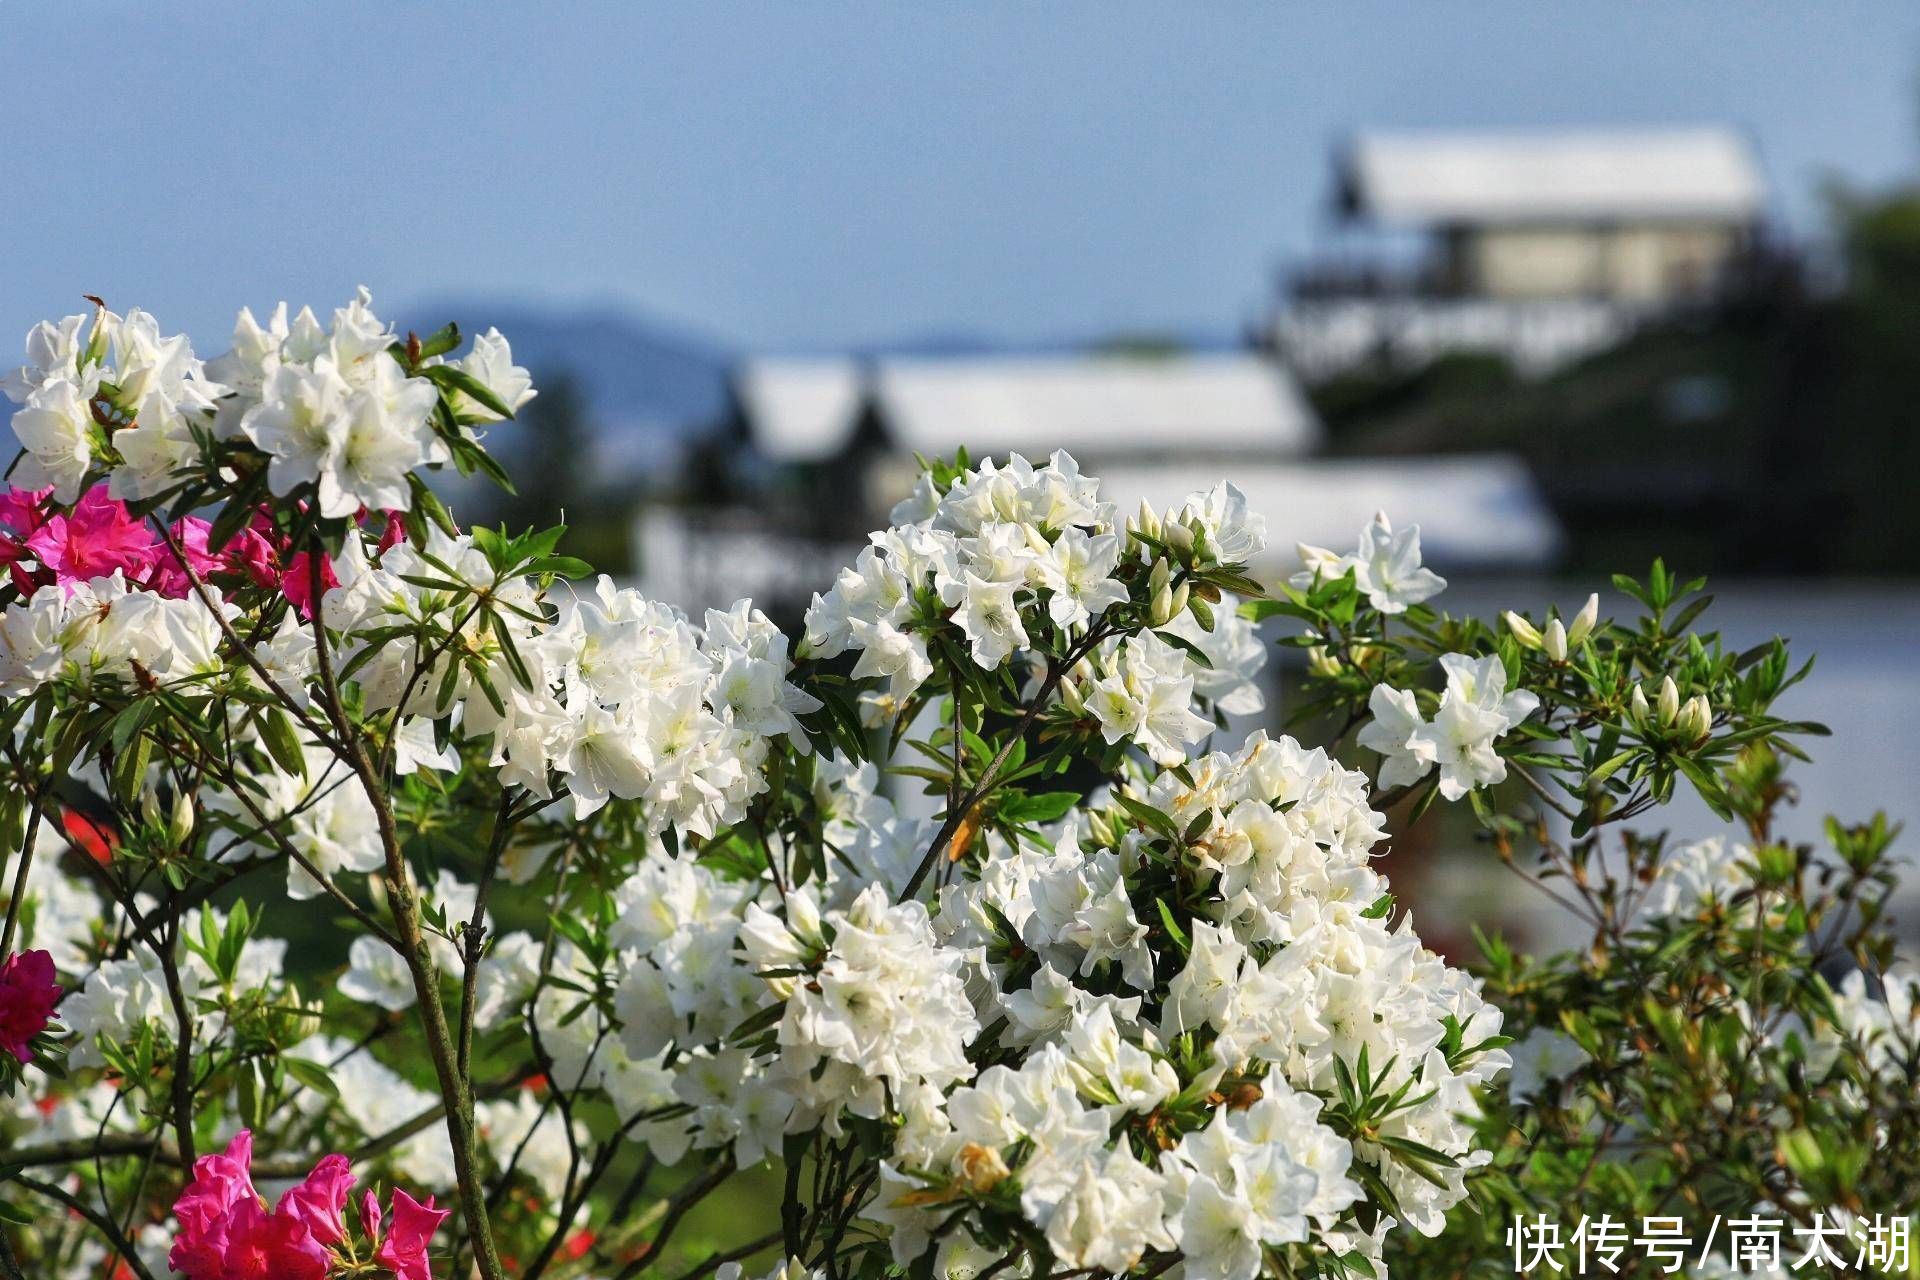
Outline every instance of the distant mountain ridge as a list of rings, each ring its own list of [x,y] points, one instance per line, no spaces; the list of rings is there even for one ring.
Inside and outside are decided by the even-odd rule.
[[[457,298],[432,301],[406,310],[397,327],[427,333],[452,320],[470,335],[496,326],[510,341],[516,362],[532,371],[536,387],[563,375],[572,378],[583,399],[596,440],[591,465],[607,480],[634,479],[671,468],[688,439],[720,422],[726,411],[726,379],[736,355],[722,345],[621,309],[606,307],[583,308]]]
[[[516,362],[532,371],[537,387],[563,375],[571,377],[583,399],[595,443],[588,464],[601,484],[618,485],[671,472],[688,442],[720,425],[729,411],[728,377],[746,350],[611,304],[583,307],[475,297],[447,297],[404,308],[395,321],[398,328],[426,334],[453,320],[470,336],[495,326],[510,339]],[[782,348],[769,354],[846,355],[860,360],[889,356],[954,357],[1060,354],[1113,348],[1114,340],[1009,343],[967,333],[926,333],[886,342]],[[1142,338],[1196,351],[1217,351],[1235,344],[1217,333],[1142,334]],[[510,454],[527,445],[510,426],[498,429],[495,446]],[[535,450],[526,450],[519,465],[536,465],[542,461]]]

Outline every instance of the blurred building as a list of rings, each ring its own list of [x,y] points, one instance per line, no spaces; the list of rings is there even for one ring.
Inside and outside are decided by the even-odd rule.
[[[918,471],[914,456],[948,457],[964,446],[975,458],[1020,453],[1037,459],[1063,448],[1096,476],[1180,460],[1230,475],[1236,465],[1264,466],[1310,453],[1321,443],[1321,426],[1292,379],[1275,362],[1248,353],[1182,355],[1072,355],[884,358],[876,361],[755,359],[743,362],[734,379],[736,411],[728,433],[758,460],[790,469],[784,487],[799,500],[794,513],[819,533],[864,537],[910,489]]]
[[[1334,162],[1335,243],[1288,278],[1272,338],[1291,366],[1312,381],[1373,361],[1406,368],[1461,350],[1499,355],[1525,371],[1540,372],[1618,342],[1644,320],[1719,298],[1737,279],[1762,230],[1767,190],[1756,156],[1743,134],[1722,127],[1687,129],[1466,134],[1362,134],[1336,152]]]
[[[643,584],[651,595],[691,608],[722,607],[744,594],[795,612],[851,557],[914,485],[920,457],[1023,455],[1037,460],[1064,448],[1125,513],[1145,503],[1162,511],[1224,478],[1234,482],[1269,523],[1272,547],[1255,572],[1277,577],[1294,569],[1296,542],[1348,547],[1376,509],[1421,524],[1431,560],[1455,567],[1540,567],[1553,562],[1560,531],[1525,466],[1507,454],[1385,459],[1324,459],[1322,424],[1284,367],[1255,352],[1130,355],[1091,353],[1010,356],[748,359],[733,374],[730,417],[709,450],[708,491],[697,506],[648,506],[636,530]]]

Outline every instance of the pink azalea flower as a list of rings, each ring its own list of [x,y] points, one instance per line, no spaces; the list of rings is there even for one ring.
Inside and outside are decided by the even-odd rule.
[[[0,496],[0,564],[5,567],[17,590],[29,598],[39,587],[53,582],[52,574],[34,563],[33,553],[27,548],[27,542],[46,522],[45,505],[52,489],[30,490],[11,488]]]
[[[0,530],[22,541],[29,537],[45,523],[46,517],[44,506],[53,489],[27,490],[9,488],[4,494],[0,494]]]
[[[257,1198],[240,1202],[232,1216],[219,1280],[324,1280],[332,1263],[326,1249],[313,1238],[306,1223],[290,1216],[266,1213]],[[203,1280],[190,1275],[188,1280]]]
[[[105,486],[95,486],[65,515],[53,515],[26,540],[26,547],[59,584],[82,583],[122,570],[130,580],[142,580],[152,566],[158,544],[145,524],[130,515],[125,505],[110,498]]]
[[[269,1213],[250,1180],[252,1141],[250,1132],[242,1130],[222,1153],[205,1156],[194,1163],[194,1178],[173,1206],[178,1227],[168,1261],[171,1268],[189,1280],[323,1280],[333,1262],[314,1225],[333,1232],[337,1241],[344,1233],[340,1217],[352,1180],[344,1156],[325,1157],[304,1182],[283,1197],[279,1211]]]
[[[55,978],[55,967],[49,953],[43,950],[30,950],[10,956],[0,966],[0,1051],[8,1052],[24,1064],[31,1059],[30,1041],[45,1029],[63,993]]]
[[[276,1214],[296,1219],[306,1224],[312,1237],[322,1245],[338,1245],[346,1236],[344,1213],[355,1180],[347,1156],[332,1153],[321,1160],[302,1183],[283,1194],[276,1208]]]
[[[211,524],[200,517],[188,516],[174,523],[170,528],[175,540],[179,544],[185,563],[202,582],[208,581],[209,575],[226,567],[225,560],[210,553],[208,547]],[[164,544],[157,549],[148,586],[160,594],[183,600],[193,592],[192,582],[179,560]]]
[[[405,512],[398,510],[390,510],[384,513],[386,524],[378,544],[378,549],[381,554],[407,540],[405,524]]]
[[[226,548],[226,555],[233,568],[246,574],[255,585],[265,588],[277,586],[281,561],[279,536],[266,509],[262,508],[255,516],[248,527],[238,533]]]
[[[432,1237],[444,1220],[450,1216],[450,1211],[436,1208],[433,1197],[429,1196],[424,1204],[415,1201],[405,1191],[395,1188],[391,1200],[392,1229],[384,1241],[380,1241],[374,1255],[375,1262],[390,1269],[398,1280],[432,1280],[427,1250]]]
[[[244,572],[256,585],[280,589],[302,619],[311,619],[313,606],[313,588],[309,552],[294,554],[275,526],[267,509],[263,506],[249,526],[228,545],[227,554],[233,567]],[[321,562],[321,588],[323,592],[339,585],[331,560],[323,556]]]
[[[179,1226],[168,1260],[172,1269],[194,1280],[224,1280],[226,1257],[237,1207],[246,1202],[258,1206],[259,1198],[250,1180],[252,1141],[251,1132],[243,1130],[234,1137],[224,1152],[205,1156],[195,1162],[193,1179],[176,1201],[173,1210]]]
[[[279,581],[280,589],[299,614],[302,619],[311,619],[314,602],[310,552],[301,552],[290,559]],[[320,561],[320,584],[323,592],[339,585],[331,561],[323,555]]]

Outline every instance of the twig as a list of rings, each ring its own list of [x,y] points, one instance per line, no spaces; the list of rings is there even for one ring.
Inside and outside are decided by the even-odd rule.
[[[995,756],[974,786],[968,790],[957,808],[951,807],[929,848],[896,900],[903,902],[911,900],[953,838],[964,819],[992,788],[1012,751],[1044,709],[1064,676],[1108,634],[1097,625],[1080,644],[1071,648],[1064,659],[1049,662],[1048,674],[1033,699],[1007,736]],[[955,690],[955,734],[959,734],[960,694]]]
[[[660,1202],[656,1207],[665,1211],[658,1231],[639,1256],[632,1260],[617,1276],[615,1280],[634,1280],[658,1259],[670,1238],[688,1211],[734,1172],[732,1158],[722,1158],[710,1170],[669,1200]]]
[[[321,743],[338,754],[341,747],[309,713],[279,685],[247,643],[239,637],[208,586],[190,563],[172,532],[163,521],[155,519],[153,523],[194,589],[197,597],[213,616],[220,631],[268,691]],[[315,592],[311,601],[316,624],[320,616],[318,558],[313,560]],[[323,632],[320,638],[323,655],[326,646]]]
[[[676,1280],[699,1280],[722,1265],[748,1257],[779,1242],[782,1237],[782,1231],[775,1229],[750,1242],[714,1256],[683,1273]]]
[[[193,1086],[191,1075],[195,1023],[185,997],[175,949],[178,944],[179,918],[176,910],[165,946],[157,950],[178,1032],[171,1089],[176,1136],[182,1163],[191,1167],[196,1157],[192,1104]]]
[[[474,908],[462,939],[462,997],[458,1035],[458,1068],[461,1076],[469,1076],[476,1007],[479,968],[486,940],[485,912],[496,870],[512,828],[510,818],[514,796],[514,788],[503,788],[489,844],[475,892]]]
[[[31,810],[19,862],[7,908],[4,927],[0,929],[0,958],[10,954],[24,904],[27,882],[34,856],[38,832],[42,818],[44,795],[44,787],[35,793],[31,801]]]
[[[104,1234],[120,1258],[139,1280],[154,1280],[153,1275],[140,1258],[136,1249],[112,1220],[59,1187],[30,1176],[16,1173],[10,1179],[22,1186],[62,1205],[82,1217]]]
[[[317,641],[317,663],[325,711],[333,723],[346,763],[358,778],[374,812],[385,858],[389,906],[401,945],[398,949],[412,976],[429,1054],[433,1062],[441,1095],[447,1103],[446,1118],[459,1190],[476,1264],[484,1280],[506,1280],[491,1229],[484,1189],[479,1172],[471,1083],[459,1070],[456,1048],[440,998],[437,970],[423,935],[410,876],[392,809],[359,737],[347,718],[332,665],[322,611],[316,607],[311,618]],[[316,605],[321,595],[322,549],[315,538],[309,548],[311,587]]]

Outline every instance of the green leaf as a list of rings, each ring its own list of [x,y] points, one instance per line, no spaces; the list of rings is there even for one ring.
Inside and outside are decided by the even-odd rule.
[[[1189,938],[1176,921],[1172,912],[1164,898],[1157,898],[1156,903],[1162,923],[1169,936],[1183,955],[1188,954],[1192,948]]]
[[[1171,840],[1179,843],[1181,833],[1170,816],[1156,808],[1123,795],[1115,795],[1114,800],[1135,820]]]
[[[1637,749],[1630,749],[1618,753],[1593,770],[1589,776],[1589,781],[1597,783],[1610,776],[1637,754]]]
[[[1061,791],[1019,795],[1002,804],[999,816],[1011,821],[1033,824],[1055,821],[1071,810],[1082,798],[1079,792]]]
[[[143,728],[158,704],[154,699],[140,699],[130,704],[115,716],[108,726],[108,742],[115,751],[124,751],[135,736]]]
[[[727,1042],[734,1042],[747,1038],[778,1024],[784,1014],[786,1007],[785,1002],[777,1002],[749,1016],[734,1027],[725,1038]]]
[[[1196,644],[1172,632],[1161,630],[1153,634],[1169,644],[1181,650],[1198,665],[1207,670],[1213,669],[1214,664]]]
[[[528,574],[551,574],[558,577],[574,579],[587,577],[594,572],[593,566],[583,559],[567,556],[544,556],[525,566]]]
[[[531,690],[534,686],[533,679],[502,616],[496,612],[489,610],[487,616],[492,632],[499,643],[510,672],[521,688]]]
[[[281,771],[291,776],[306,777],[305,756],[290,718],[276,706],[262,709],[260,717],[262,740],[272,758]]]
[[[462,340],[462,335],[456,322],[450,322],[421,340],[419,354],[422,359],[445,355],[458,348]]]
[[[131,805],[138,800],[151,757],[153,742],[149,735],[139,734],[116,758],[112,781],[116,795],[124,804]]]
[[[283,1054],[279,1059],[281,1064],[293,1078],[306,1087],[314,1090],[329,1098],[339,1098],[339,1089],[331,1074],[320,1064],[306,1059]]]
[[[1285,614],[1298,616],[1299,607],[1288,601],[1263,599],[1244,601],[1238,608],[1239,615],[1244,619],[1257,623],[1271,617]]]
[[[456,366],[443,364],[419,369],[419,375],[432,381],[444,390],[460,393],[502,418],[511,420],[514,416],[512,410],[489,388],[477,378]]]

